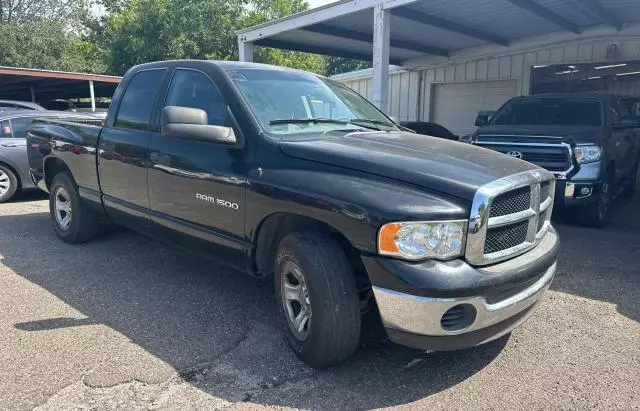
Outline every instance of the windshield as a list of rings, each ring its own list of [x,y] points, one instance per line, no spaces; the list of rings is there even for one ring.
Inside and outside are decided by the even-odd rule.
[[[603,119],[601,105],[600,101],[590,100],[551,98],[542,98],[538,99],[513,100],[505,105],[494,117],[492,121],[492,125],[547,125],[570,126],[603,126]]]
[[[301,135],[339,130],[351,131],[376,129],[381,130],[396,130],[395,124],[371,104],[346,86],[331,80],[323,79],[311,74],[271,69],[248,68],[230,70],[229,75],[247,101],[253,113],[264,129],[274,135]]]

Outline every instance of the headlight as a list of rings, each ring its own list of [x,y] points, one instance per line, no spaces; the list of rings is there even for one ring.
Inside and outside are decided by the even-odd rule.
[[[574,150],[575,156],[578,163],[583,164],[595,162],[600,160],[601,156],[601,147],[596,145],[586,145],[584,146],[577,146]]]
[[[465,236],[466,221],[443,221],[439,222],[408,222],[388,223],[381,227],[378,237],[378,254],[398,257],[409,260],[418,260],[430,258],[445,259],[461,255]]]

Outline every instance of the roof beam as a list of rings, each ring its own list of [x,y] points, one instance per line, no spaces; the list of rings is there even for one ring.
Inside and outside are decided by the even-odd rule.
[[[237,34],[240,41],[248,42],[261,40],[284,32],[298,29],[307,26],[364,10],[373,8],[374,4],[380,0],[359,0],[357,1],[343,1],[309,10],[273,21],[254,26],[238,31]]]
[[[401,8],[395,8],[390,10],[391,14],[398,17],[423,24],[440,28],[449,31],[468,36],[469,37],[481,39],[490,43],[494,43],[505,47],[509,45],[508,41],[500,37],[456,23],[434,16],[413,9]]]
[[[344,50],[340,50],[310,45],[304,45],[266,38],[261,40],[255,41],[256,45],[281,49],[331,56],[361,60],[372,61],[372,56],[365,53]],[[391,59],[389,64],[398,65],[402,65],[402,61],[397,59]]]
[[[570,31],[576,34],[580,34],[580,30],[579,26],[565,18],[531,0],[506,0],[516,6],[526,10],[535,15],[551,22],[562,28]]]
[[[623,29],[623,23],[617,18],[612,14],[603,8],[601,4],[596,0],[583,0],[580,4],[600,18],[606,23],[614,27],[619,31]]]
[[[322,24],[317,24],[303,28],[303,30],[315,33],[328,35],[347,39],[351,39],[373,44],[373,35],[349,29],[329,26]],[[447,57],[449,56],[449,51],[436,47],[424,45],[409,41],[390,39],[390,45],[392,48],[396,48]]]

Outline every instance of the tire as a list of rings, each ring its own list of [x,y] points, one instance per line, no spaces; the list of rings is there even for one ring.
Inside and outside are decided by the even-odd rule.
[[[640,162],[636,162],[635,167],[629,182],[628,183],[620,194],[620,197],[625,198],[632,198],[634,195],[636,190],[638,170],[640,163]]]
[[[60,239],[71,244],[79,244],[90,240],[96,236],[99,228],[99,222],[96,216],[81,203],[76,186],[71,176],[67,173],[60,173],[55,176],[51,185],[49,201],[50,209],[50,214],[55,232]]]
[[[359,342],[361,323],[361,316],[356,281],[343,249],[331,238],[318,232],[303,232],[286,235],[281,242],[277,252],[274,275],[277,303],[287,341],[297,356],[309,366],[321,369],[339,364],[354,354]],[[307,320],[298,322],[301,327],[296,327],[295,320],[303,311],[307,311]],[[289,296],[296,295],[298,300],[286,298],[285,288],[289,290]]]
[[[16,193],[18,189],[18,180],[16,176],[12,170],[5,166],[0,164],[0,204],[10,200]]]
[[[600,228],[604,227],[608,221],[610,207],[613,196],[613,188],[612,183],[613,179],[610,175],[602,184],[600,190],[597,201],[577,211],[576,217],[579,224],[587,227]]]

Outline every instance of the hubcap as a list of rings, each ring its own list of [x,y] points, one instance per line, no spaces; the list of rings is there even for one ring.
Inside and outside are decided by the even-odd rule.
[[[599,213],[599,217],[602,221],[605,219],[608,211],[609,202],[610,198],[609,188],[609,184],[606,180],[602,186],[602,192],[600,200],[598,209]]]
[[[9,177],[4,171],[0,170],[0,196],[1,196],[8,192],[11,184]]]
[[[70,198],[68,193],[66,189],[60,186],[54,193],[55,197],[54,206],[54,212],[57,224],[61,229],[66,231],[69,227],[71,222],[72,214],[72,210]]]
[[[287,261],[283,268],[281,284],[282,300],[290,329],[299,341],[304,341],[309,336],[312,315],[308,290],[301,271],[297,264],[291,261]]]

